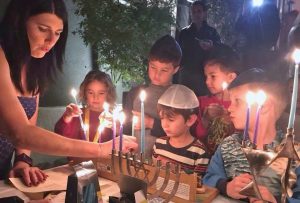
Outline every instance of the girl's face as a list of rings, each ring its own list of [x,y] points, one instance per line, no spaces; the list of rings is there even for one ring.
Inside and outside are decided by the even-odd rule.
[[[107,88],[105,84],[96,80],[94,80],[87,85],[85,91],[85,96],[87,104],[89,109],[95,111],[102,111],[103,109],[103,105],[107,98]]]
[[[229,85],[236,76],[236,74],[234,73],[228,73],[221,70],[218,64],[213,64],[215,65],[206,65],[204,70],[206,78],[206,84],[211,94],[213,94],[213,95],[222,93],[223,89],[222,87],[222,83],[225,82]]]
[[[46,13],[42,13],[44,14],[40,14],[30,17],[28,20],[26,24],[27,33],[29,41],[31,53],[31,56],[35,58],[40,58],[44,57],[47,52],[51,50],[58,40],[62,31],[63,31],[63,21],[58,17],[54,14]]]

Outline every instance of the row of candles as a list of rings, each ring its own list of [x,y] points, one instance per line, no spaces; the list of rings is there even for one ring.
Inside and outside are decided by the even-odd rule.
[[[118,120],[120,124],[119,131],[119,151],[122,151],[123,145],[123,125],[125,121],[125,113],[120,110],[122,109],[118,108],[113,109],[112,120],[113,135],[112,144],[112,149],[114,150],[116,149],[115,144],[116,135],[117,131],[117,122]],[[140,97],[141,105],[141,120],[140,118],[141,126],[141,152],[144,153],[145,145],[145,120],[144,103],[146,96],[146,94],[144,90],[142,90],[139,96]],[[104,128],[108,126],[109,124],[105,117],[109,115],[110,114],[109,109],[109,104],[105,102],[104,101],[103,107],[103,111],[102,113],[104,118],[100,119],[98,130],[99,134],[98,132],[99,137],[95,139],[93,139],[99,142],[101,142],[101,133],[103,132]],[[88,124],[84,124],[82,117],[83,116],[79,116],[80,123],[81,127],[83,130],[85,140],[89,140],[86,133],[89,128]],[[133,115],[132,120],[132,136],[135,136],[135,125],[136,125],[138,121],[138,117]],[[75,103],[78,107],[80,105],[79,104],[77,100],[77,92],[75,89],[71,89],[71,94],[74,98]]]

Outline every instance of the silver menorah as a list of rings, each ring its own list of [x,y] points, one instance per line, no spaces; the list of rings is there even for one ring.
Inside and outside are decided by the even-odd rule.
[[[264,200],[259,190],[259,186],[258,179],[263,172],[270,167],[272,163],[273,163],[280,158],[287,158],[287,164],[281,178],[281,202],[284,203],[287,201],[289,184],[290,173],[292,165],[292,161],[300,161],[299,157],[295,148],[294,137],[294,128],[289,128],[286,133],[285,138],[281,143],[279,151],[275,153],[268,152],[264,150],[257,150],[255,146],[247,147],[242,143],[242,149],[244,152],[249,164],[251,172],[253,176],[253,181],[240,191],[240,194],[257,198]]]
[[[199,179],[195,173],[191,174],[187,174],[181,169],[180,165],[168,162],[164,164],[158,159],[154,164],[150,161],[146,160],[143,153],[137,154],[131,152],[124,154],[120,151],[112,150],[111,154],[110,159],[102,160],[97,160],[96,167],[97,165],[98,174],[103,177],[115,181],[117,181],[120,175],[127,175],[133,177],[138,178],[146,182],[148,187],[148,194],[147,199],[150,200],[160,197],[163,198],[165,203],[170,201],[181,202],[196,202],[196,193]],[[189,187],[189,189],[184,192],[189,191],[187,195],[181,195],[181,196],[177,194],[181,187]],[[181,197],[186,196],[188,197]]]

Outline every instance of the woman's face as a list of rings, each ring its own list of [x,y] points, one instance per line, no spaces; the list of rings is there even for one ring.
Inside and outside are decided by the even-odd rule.
[[[26,23],[27,33],[29,41],[31,53],[31,56],[35,58],[42,58],[47,52],[51,50],[51,48],[55,45],[59,38],[61,33],[63,30],[63,21],[58,17],[54,14],[46,13],[42,13],[44,14],[40,14],[30,17]]]

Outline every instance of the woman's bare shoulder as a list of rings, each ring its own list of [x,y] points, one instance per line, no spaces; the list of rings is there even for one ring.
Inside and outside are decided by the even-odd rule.
[[[2,75],[6,73],[9,73],[9,65],[4,52],[1,46],[0,47],[0,69],[1,73],[0,75]]]

